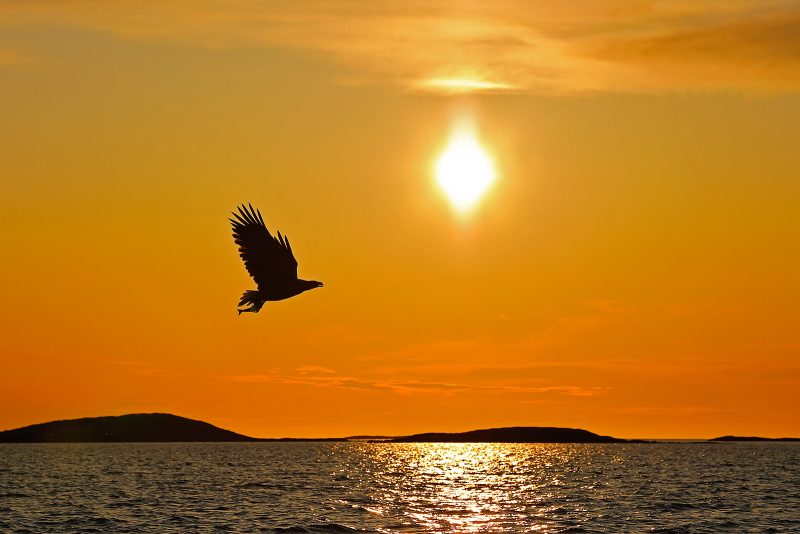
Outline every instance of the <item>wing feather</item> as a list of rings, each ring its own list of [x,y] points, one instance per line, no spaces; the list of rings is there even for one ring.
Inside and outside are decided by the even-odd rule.
[[[287,239],[278,232],[277,238],[268,231],[260,211],[249,205],[236,206],[238,213],[232,212],[234,218],[228,218],[232,225],[234,242],[239,246],[239,253],[250,276],[254,279],[260,290],[273,289],[292,284],[297,278],[297,263]]]

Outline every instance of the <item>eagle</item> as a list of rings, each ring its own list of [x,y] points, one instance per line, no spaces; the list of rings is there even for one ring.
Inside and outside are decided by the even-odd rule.
[[[249,274],[257,284],[257,290],[246,290],[240,299],[238,313],[247,312],[257,313],[267,301],[277,301],[287,299],[323,285],[320,281],[298,279],[297,274],[297,262],[293,254],[288,238],[277,231],[277,237],[272,235],[267,228],[259,210],[255,209],[249,204],[237,206],[238,213],[233,212],[234,218],[228,218],[232,225],[234,242],[239,246],[239,253]]]

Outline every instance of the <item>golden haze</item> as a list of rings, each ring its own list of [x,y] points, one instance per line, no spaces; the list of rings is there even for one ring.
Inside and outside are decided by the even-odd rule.
[[[642,2],[589,3],[579,18],[561,8],[484,12],[467,3],[454,14],[443,8],[400,13],[306,10],[263,12],[257,3],[166,3],[147,13],[136,3],[76,2],[69,11],[54,3],[7,2],[0,9],[0,211],[3,221],[0,273],[0,429],[62,418],[150,411],[174,412],[255,436],[327,436],[445,431],[512,425],[571,426],[623,437],[709,437],[721,434],[800,435],[796,399],[800,386],[800,281],[800,183],[797,179],[800,102],[791,36],[767,30],[791,23],[796,12],[787,2],[731,2],[726,8],[676,1],[648,10]],[[243,200],[260,207],[268,225],[289,235],[300,263],[300,276],[325,281],[325,288],[265,308],[257,316],[237,317],[235,306],[241,291],[252,286],[236,254],[225,217]],[[452,116],[462,105],[473,109],[482,143],[497,167],[498,179],[466,218],[452,212],[432,172],[449,138]],[[466,72],[483,85],[455,95],[424,80],[460,80]],[[478,51],[470,57],[458,53],[465,41]],[[699,41],[727,54],[704,53]]]

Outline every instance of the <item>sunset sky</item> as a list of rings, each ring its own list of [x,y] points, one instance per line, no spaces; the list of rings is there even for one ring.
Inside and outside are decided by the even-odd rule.
[[[398,434],[518,425],[577,427],[620,437],[711,437],[723,434],[800,436],[800,31],[800,3],[793,0],[583,0],[572,2],[356,2],[8,0],[0,3],[0,378],[0,430],[54,419],[166,411],[258,437]],[[242,201],[260,208],[268,227],[289,235],[302,277],[324,281],[324,287],[237,317],[238,296],[254,286],[238,257],[226,217]],[[436,182],[435,164],[464,120],[492,161],[497,177],[474,206],[459,211]]]

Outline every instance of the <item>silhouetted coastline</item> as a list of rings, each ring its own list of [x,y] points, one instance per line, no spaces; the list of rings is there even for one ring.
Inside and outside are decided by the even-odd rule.
[[[64,420],[42,423],[0,432],[0,443],[59,443],[124,442],[221,442],[308,441],[345,441],[337,438],[297,438],[267,439],[255,438],[220,428],[205,422],[165,413],[153,413],[149,414],[134,414]]]
[[[226,430],[205,422],[165,413],[149,413],[62,420],[36,424],[0,432],[0,443],[82,443],[125,442],[345,442],[364,441],[378,443],[625,443],[666,443],[670,442],[635,439],[625,439],[600,435],[581,429],[554,427],[508,427],[484,429],[453,433],[433,432],[401,436],[358,435],[335,438],[257,438]],[[694,443],[741,442],[760,442],[764,441],[799,442],[800,438],[776,438],[723,436],[707,440],[699,440]]]
[[[707,440],[713,442],[767,442],[771,441],[780,442],[800,442],[800,438],[785,437],[781,438],[771,438],[748,436],[734,436],[728,435]]]

